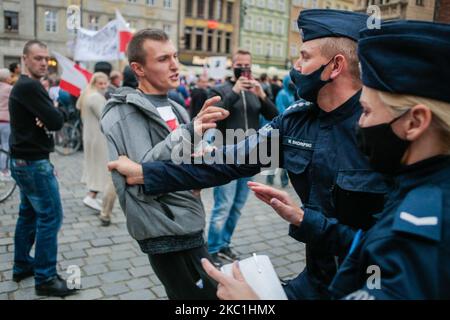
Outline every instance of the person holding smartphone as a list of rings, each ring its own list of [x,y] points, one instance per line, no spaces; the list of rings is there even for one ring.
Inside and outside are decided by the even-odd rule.
[[[219,96],[223,99],[218,105],[231,112],[228,118],[217,123],[217,128],[223,136],[222,141],[224,145],[238,143],[246,137],[232,134],[239,130],[243,130],[246,136],[259,130],[259,119],[261,115],[266,119],[270,121],[278,115],[277,109],[273,102],[269,99],[258,81],[253,78],[251,70],[252,58],[250,51],[238,50],[233,57],[233,67],[234,77],[228,81],[211,89],[210,96]],[[241,211],[248,197],[249,191],[247,183],[251,178],[242,178],[225,185],[214,188],[214,205],[211,216],[208,237],[208,250],[217,266],[224,262],[237,260],[237,255],[230,248],[231,239],[235,228],[241,215]],[[220,148],[220,142],[216,138],[216,146]]]

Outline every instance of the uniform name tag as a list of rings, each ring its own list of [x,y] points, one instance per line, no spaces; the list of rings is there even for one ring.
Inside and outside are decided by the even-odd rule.
[[[283,144],[298,148],[308,150],[313,150],[314,148],[314,143],[311,141],[296,139],[288,137],[284,137],[284,142]]]

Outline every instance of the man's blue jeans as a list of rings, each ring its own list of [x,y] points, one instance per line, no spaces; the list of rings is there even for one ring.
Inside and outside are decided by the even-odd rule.
[[[27,272],[34,269],[35,279],[35,284],[39,285],[52,279],[57,275],[56,267],[57,261],[57,235],[62,223],[63,213],[59,192],[58,182],[54,174],[54,168],[49,160],[29,161],[15,159],[11,159],[11,172],[19,187],[21,200],[18,219],[15,232],[15,237],[14,241],[15,245],[14,266],[13,270],[14,274]],[[35,257],[30,257],[30,250],[35,243]]]
[[[211,214],[208,236],[208,250],[210,254],[216,253],[222,249],[229,247],[234,230],[241,215],[241,210],[245,204],[250,190],[247,185],[251,178],[242,178],[233,181],[226,185],[214,188],[214,207]]]

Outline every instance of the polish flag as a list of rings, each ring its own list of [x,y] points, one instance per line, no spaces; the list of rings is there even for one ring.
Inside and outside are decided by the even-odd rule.
[[[119,11],[119,10],[116,9],[116,17],[118,29],[119,39],[119,52],[122,53],[126,53],[127,47],[132,38],[133,34],[127,23],[124,18]]]
[[[52,52],[62,70],[61,78],[60,83],[60,88],[68,92],[74,96],[79,97],[82,90],[88,85],[92,75],[90,72],[82,68],[71,60],[60,54],[56,52]]]

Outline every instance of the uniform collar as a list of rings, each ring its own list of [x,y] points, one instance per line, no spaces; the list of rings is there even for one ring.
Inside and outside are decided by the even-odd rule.
[[[361,94],[361,90],[360,90],[348,100],[340,106],[334,110],[330,112],[326,112],[319,108],[320,109],[319,116],[320,121],[322,126],[329,126],[339,122],[349,117],[354,114],[357,110],[361,108],[359,101]]]
[[[450,155],[440,155],[438,156],[432,157],[408,166],[403,166],[394,178],[397,185],[402,189],[411,189],[422,184],[433,181],[434,182],[450,179]]]

